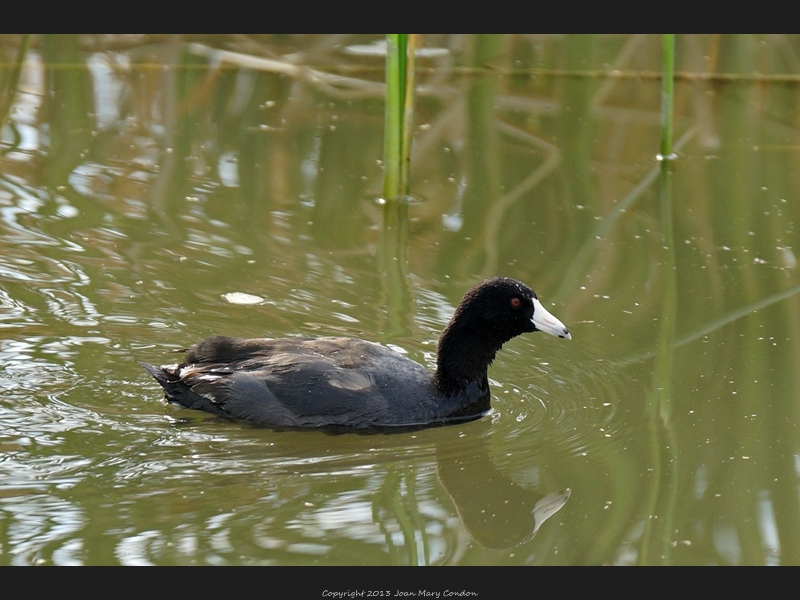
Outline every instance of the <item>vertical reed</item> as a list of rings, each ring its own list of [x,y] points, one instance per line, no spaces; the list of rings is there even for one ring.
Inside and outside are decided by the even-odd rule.
[[[413,120],[415,72],[414,65],[414,56],[418,40],[418,34],[387,34],[386,83],[385,135],[384,152],[384,178],[383,195],[385,199],[393,199],[407,196],[409,192],[409,174],[411,139],[411,129]]]
[[[659,160],[671,160],[675,158],[672,147],[673,119],[674,77],[675,47],[675,34],[663,34],[663,41],[662,109],[661,116],[662,132],[660,152],[658,156]]]

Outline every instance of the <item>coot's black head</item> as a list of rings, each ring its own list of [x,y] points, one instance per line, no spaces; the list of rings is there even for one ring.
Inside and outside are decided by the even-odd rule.
[[[483,282],[466,293],[456,310],[453,321],[463,322],[468,327],[482,329],[494,339],[501,343],[523,333],[538,331],[542,331],[561,338],[572,339],[568,329],[542,306],[533,290],[519,281],[504,277],[497,277]]]
[[[527,332],[541,331],[567,339],[571,338],[568,329],[542,306],[533,290],[520,282],[509,278],[501,277],[487,280],[468,291],[461,300],[451,320],[442,333],[439,340],[436,372],[434,380],[438,388],[447,394],[453,394],[455,390],[465,388],[471,382],[482,382],[486,402],[489,396],[486,370],[503,344],[514,337]]]

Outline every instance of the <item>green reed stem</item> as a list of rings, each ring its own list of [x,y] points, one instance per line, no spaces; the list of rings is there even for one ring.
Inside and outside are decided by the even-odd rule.
[[[418,38],[418,34],[387,34],[386,87],[385,135],[384,154],[384,180],[383,195],[385,199],[392,199],[409,195],[409,175],[411,136],[411,129],[413,120],[414,84],[414,55]]]
[[[404,92],[402,134],[401,167],[401,193],[406,196],[409,192],[410,160],[414,106],[415,74],[415,56],[420,34],[410,34],[408,37]]]
[[[672,148],[673,116],[674,82],[675,42],[675,34],[663,34],[663,65],[662,88],[662,116],[661,120],[662,128],[661,146],[659,156],[661,160],[670,160],[675,158]]]

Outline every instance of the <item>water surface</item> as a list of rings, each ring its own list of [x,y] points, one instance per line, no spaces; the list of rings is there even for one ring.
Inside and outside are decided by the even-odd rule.
[[[4,92],[0,170],[0,564],[275,565],[800,564],[798,417],[799,331],[797,116],[798,36],[678,36],[676,124],[679,158],[666,170],[655,159],[660,137],[659,36],[425,36],[411,170],[414,201],[401,207],[379,203],[383,142],[382,57],[366,51],[380,36],[73,36],[31,37],[21,62],[22,37],[0,38]],[[438,335],[466,288],[494,274],[516,277],[534,286],[546,306],[571,328],[572,342],[535,334],[508,342],[492,366],[493,413],[478,422],[417,432],[363,436],[261,429],[164,404],[158,386],[134,361],[173,362],[174,351],[215,332],[241,336],[348,335],[390,344],[432,369]],[[232,293],[249,294],[255,303],[231,303]]]

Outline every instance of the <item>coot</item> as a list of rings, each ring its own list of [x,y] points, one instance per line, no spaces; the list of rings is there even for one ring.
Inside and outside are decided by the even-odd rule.
[[[504,342],[522,333],[540,331],[570,340],[569,330],[543,307],[533,290],[515,279],[501,277],[486,280],[467,292],[439,338],[436,372],[431,373],[419,364],[380,344],[344,337],[268,339],[246,339],[218,336],[206,339],[186,350],[184,363],[160,366],[140,363],[164,387],[166,399],[182,406],[277,428],[384,430],[399,428],[418,428],[466,421],[482,417],[490,408],[490,391],[486,371]]]

